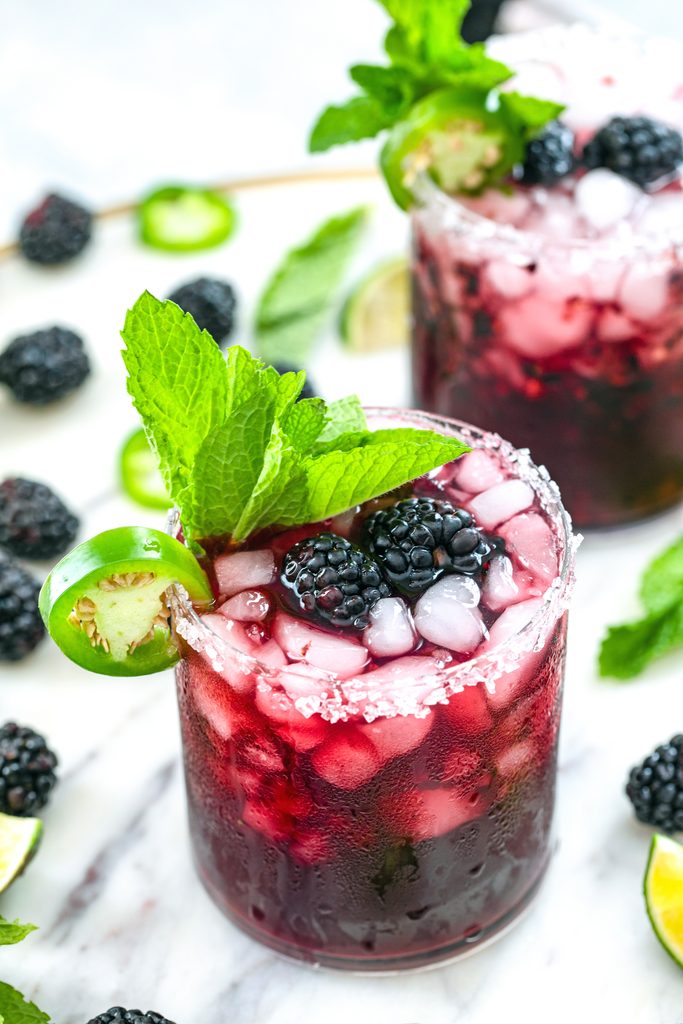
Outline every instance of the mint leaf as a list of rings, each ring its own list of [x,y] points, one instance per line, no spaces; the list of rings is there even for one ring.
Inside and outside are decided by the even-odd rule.
[[[284,422],[284,429],[293,447],[299,452],[306,452],[310,450],[325,428],[327,419],[325,402],[321,399],[314,398],[301,400],[289,411]]]
[[[425,431],[405,429],[379,431],[361,435],[361,447],[333,451],[308,461],[306,468],[308,497],[307,510],[312,521],[322,520],[402,485],[438,466],[453,460],[468,451],[468,447],[458,440]]]
[[[643,575],[640,590],[640,596],[647,613],[656,614],[665,611],[673,605],[683,604],[683,536],[653,560]]]
[[[513,91],[501,93],[499,99],[501,109],[531,137],[536,134],[550,121],[558,117],[565,109],[564,105],[553,101],[537,99],[532,97],[525,96]]]
[[[361,207],[327,221],[304,243],[291,250],[272,276],[258,303],[255,328],[255,340],[258,353],[269,362],[303,363],[329,312],[331,304],[368,217],[368,208]]]
[[[330,105],[320,115],[311,132],[309,143],[309,152],[322,152],[338,145],[374,137],[380,132],[392,125],[394,119],[372,96],[357,96],[340,105]]]
[[[349,73],[350,78],[367,93],[392,120],[402,115],[417,97],[414,77],[406,69],[397,67],[387,67],[376,65],[359,64],[351,67]]]
[[[599,656],[599,668],[601,676],[621,679],[630,679],[640,674],[650,662],[683,643],[683,604],[677,604],[658,614],[654,614],[635,622],[610,628],[601,646]]]
[[[263,470],[264,453],[270,441],[274,418],[274,402],[267,403],[261,394],[253,396],[232,412],[229,420],[219,426],[205,439],[196,456],[192,476],[192,483],[182,509],[184,526],[190,536],[204,538],[210,536],[235,533],[243,511],[248,505]]]
[[[406,429],[369,431],[357,396],[327,405],[321,398],[297,402],[306,374],[280,374],[242,349],[231,347],[226,360],[216,364],[205,350],[217,351],[214,341],[189,318],[181,323],[183,337],[196,358],[188,364],[183,346],[172,344],[164,353],[159,341],[163,329],[177,330],[177,314],[168,319],[166,305],[144,295],[129,316],[125,333],[130,371],[129,389],[144,409],[145,426],[162,460],[176,459],[185,470],[181,478],[173,474],[173,498],[178,505],[185,535],[194,545],[210,537],[226,536],[239,543],[263,527],[296,525],[327,518],[417,477],[469,450],[460,441],[427,431]],[[208,413],[205,408],[199,427],[180,409],[172,446],[167,445],[169,416],[174,400],[151,382],[151,369],[143,353],[147,331],[158,359],[164,360],[163,381],[178,380],[174,360],[184,368],[184,394],[198,394],[202,384],[213,394],[222,389]],[[147,315],[134,317],[141,303]],[[223,413],[223,421],[217,422],[218,409]]]
[[[647,615],[639,620],[610,628],[601,645],[599,656],[600,675],[623,679],[629,679],[641,673],[651,661],[683,644],[683,537],[651,561],[641,579],[640,596]]]
[[[50,1018],[47,1014],[41,1011],[32,1003],[25,1000],[21,993],[4,982],[0,982],[0,1016],[8,1024],[49,1024]]]
[[[19,943],[31,933],[37,929],[35,925],[27,923],[23,924],[18,921],[11,922],[0,916],[0,945],[7,945]]]
[[[161,302],[146,291],[127,314],[122,336],[126,346],[122,356],[128,373],[128,390],[141,417],[152,446],[158,456],[160,469],[169,494],[176,502],[188,483],[195,456],[203,439],[225,419],[229,391],[224,357],[209,334],[199,331],[193,319],[172,302]]]
[[[367,429],[366,419],[361,403],[357,396],[353,395],[331,403],[327,407],[327,422],[319,437],[319,442],[328,442],[345,433],[363,431]]]

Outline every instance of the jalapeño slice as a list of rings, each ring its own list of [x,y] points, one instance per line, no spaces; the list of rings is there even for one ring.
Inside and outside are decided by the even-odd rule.
[[[171,633],[170,616],[166,592],[175,583],[184,587],[193,603],[208,607],[212,600],[210,585],[195,557],[177,540],[157,530],[139,527],[122,527],[103,532],[76,547],[55,566],[42,588],[39,600],[40,612],[51,637],[67,657],[82,667],[97,673],[111,675],[144,675],[167,669],[179,659],[179,653]]]
[[[213,248],[227,240],[233,234],[236,218],[234,208],[224,196],[211,190],[179,185],[168,185],[153,191],[142,202],[139,209],[139,228],[142,241],[152,247],[170,252],[190,252]]]
[[[171,505],[158,465],[156,457],[149,444],[144,429],[138,427],[126,440],[121,450],[119,462],[120,479],[125,492],[132,500],[145,507],[167,510]]]
[[[495,183],[523,157],[524,139],[520,131],[515,131],[504,110],[487,108],[487,94],[473,88],[441,89],[417,102],[406,117],[395,126],[387,138],[380,156],[381,168],[394,199],[404,210],[414,204],[413,186],[420,173],[428,173],[446,192],[454,194],[476,194],[489,185]]]

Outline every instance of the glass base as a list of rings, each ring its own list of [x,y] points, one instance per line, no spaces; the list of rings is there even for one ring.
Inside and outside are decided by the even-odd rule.
[[[481,930],[475,936],[459,939],[446,945],[387,957],[360,955],[355,957],[329,953],[324,950],[297,945],[282,940],[235,913],[226,906],[219,893],[203,875],[198,871],[201,882],[213,901],[230,922],[251,938],[270,949],[286,960],[315,968],[359,974],[390,975],[409,972],[414,973],[448,965],[482,950],[507,934],[525,916],[542,884],[549,864],[549,856],[539,874],[520,901],[499,919]]]

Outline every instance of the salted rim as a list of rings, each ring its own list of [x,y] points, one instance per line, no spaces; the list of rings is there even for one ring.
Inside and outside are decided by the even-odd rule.
[[[473,234],[478,241],[494,239],[506,245],[531,249],[535,251],[562,250],[589,251],[599,257],[617,259],[633,252],[664,256],[668,250],[673,250],[672,257],[683,247],[683,227],[662,233],[644,233],[626,238],[549,238],[540,233],[497,222],[467,208],[454,196],[446,192],[425,172],[420,172],[411,188],[417,204],[412,213],[440,206],[446,222],[443,227]],[[514,60],[507,55],[517,50],[517,61],[532,59],[522,56],[521,46],[533,41],[539,53],[544,53],[549,40],[560,37],[587,36],[623,44],[637,44],[643,54],[658,45],[678,46],[683,58],[683,47],[678,41],[656,36],[650,36],[638,29],[620,31],[592,26],[581,22],[565,25],[551,25],[506,36],[493,36],[489,43],[495,43],[495,58],[506,60],[514,67]],[[534,58],[542,63],[542,58]]]
[[[524,654],[541,650],[553,627],[568,607],[575,581],[574,570],[576,551],[583,537],[573,532],[571,518],[562,504],[558,488],[545,467],[533,464],[528,449],[516,449],[497,434],[484,431],[462,422],[417,411],[375,407],[365,407],[369,422],[387,420],[393,425],[410,425],[458,436],[476,448],[496,451],[516,472],[516,477],[530,484],[549,518],[561,552],[560,572],[540,599],[542,603],[530,621],[520,630],[495,647],[464,662],[449,666],[445,661],[435,672],[419,674],[419,693],[409,686],[388,696],[380,689],[372,690],[372,672],[344,680],[324,670],[314,669],[316,675],[328,683],[329,689],[315,695],[290,700],[275,684],[287,668],[275,670],[238,650],[210,629],[195,611],[184,588],[174,585],[169,595],[175,630],[193,650],[208,657],[213,668],[219,673],[229,662],[238,664],[241,671],[256,674],[259,688],[275,692],[283,708],[294,706],[305,718],[317,713],[329,721],[344,720],[362,714],[367,721],[399,715],[427,716],[433,704],[446,702],[451,695],[471,685],[483,685],[494,692],[496,678],[516,667]],[[168,532],[177,533],[179,517],[175,510],[169,514]]]

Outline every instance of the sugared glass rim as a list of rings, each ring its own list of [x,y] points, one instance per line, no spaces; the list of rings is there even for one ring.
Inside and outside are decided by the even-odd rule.
[[[575,555],[582,538],[573,532],[571,518],[562,503],[559,490],[545,468],[534,464],[527,449],[516,449],[498,435],[455,420],[418,411],[383,407],[365,407],[368,422],[387,421],[392,426],[411,426],[460,437],[474,448],[494,450],[516,470],[516,477],[530,484],[550,522],[561,549],[561,564],[558,574],[541,598],[542,603],[532,618],[522,629],[491,649],[464,662],[443,667],[420,678],[422,683],[434,678],[434,689],[418,700],[406,693],[403,700],[388,701],[385,694],[374,696],[363,687],[364,674],[345,681],[331,673],[315,669],[328,683],[331,691],[325,699],[305,697],[293,702],[305,717],[317,713],[332,721],[358,714],[360,709],[367,719],[400,714],[427,715],[431,705],[442,702],[468,685],[493,686],[496,676],[515,668],[523,655],[542,648],[555,624],[568,607],[574,584]],[[170,600],[175,630],[191,648],[207,655],[218,672],[225,659],[239,663],[243,670],[257,675],[260,687],[276,684],[282,669],[274,669],[239,651],[211,629],[198,615],[183,588],[176,586],[171,591]],[[176,533],[180,522],[176,511],[169,516],[169,532]]]
[[[661,258],[680,259],[683,248],[683,226],[676,232],[595,238],[552,238],[538,231],[523,229],[496,221],[468,208],[456,197],[444,191],[427,172],[420,172],[411,188],[416,202],[410,211],[413,216],[437,213],[440,219],[437,232],[453,232],[479,244],[492,243],[520,255],[538,257],[554,252],[579,254],[593,261],[617,262],[636,255]],[[427,233],[433,233],[428,226]]]

